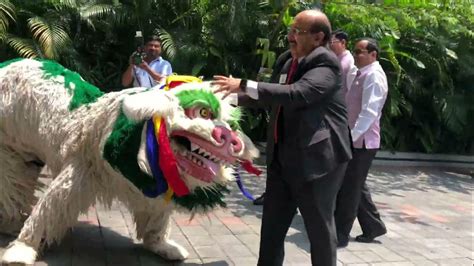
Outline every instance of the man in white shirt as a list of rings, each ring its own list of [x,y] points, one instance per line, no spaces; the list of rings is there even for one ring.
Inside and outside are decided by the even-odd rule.
[[[357,215],[363,234],[356,237],[355,241],[368,243],[373,241],[373,239],[386,233],[386,227],[382,221],[375,205],[372,200],[366,181],[369,169],[377,151],[380,147],[380,119],[388,91],[387,78],[378,61],[379,49],[377,42],[369,38],[363,38],[356,42],[354,53],[355,64],[359,69],[355,78],[346,96],[349,124],[353,141],[353,159],[349,162],[343,182],[337,198],[335,217],[339,247],[347,247],[351,229]]]
[[[144,47],[145,57],[139,62],[134,62],[134,55],[130,56],[128,69],[122,74],[122,86],[127,87],[133,85],[133,87],[145,87],[150,88],[162,83],[164,83],[167,76],[171,75],[172,71],[171,64],[160,56],[161,54],[161,41],[158,36],[152,35],[147,40]]]

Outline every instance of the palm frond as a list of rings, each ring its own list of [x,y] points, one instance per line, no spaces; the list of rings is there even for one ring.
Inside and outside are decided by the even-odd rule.
[[[10,1],[6,0],[0,0],[0,39],[3,39],[4,34],[7,30],[9,26],[11,21],[15,22],[16,20],[15,8],[13,4]]]
[[[86,20],[92,18],[99,17],[99,18],[107,15],[110,14],[114,13],[115,9],[119,6],[115,6],[106,4],[95,4],[97,5],[93,5],[87,6],[85,7],[80,10],[80,15],[81,19]]]
[[[37,40],[46,58],[54,59],[58,59],[59,51],[63,50],[70,42],[70,38],[63,26],[54,22],[49,21],[45,18],[36,16],[28,19],[28,25],[34,38]]]
[[[166,30],[161,28],[162,29],[156,29],[156,31],[155,31],[159,37],[160,37],[163,50],[165,56],[171,60],[173,60],[175,57],[177,53],[177,48],[172,36]]]
[[[443,119],[449,129],[453,132],[462,132],[465,128],[468,122],[469,124],[468,117],[469,109],[474,110],[470,103],[472,101],[466,101],[465,96],[461,95],[453,95],[455,96],[447,97],[443,105],[441,110]]]
[[[33,41],[33,40],[25,38],[22,38],[10,35],[7,35],[5,43],[6,42],[20,57],[29,58],[35,58],[40,56],[40,55],[37,50]]]

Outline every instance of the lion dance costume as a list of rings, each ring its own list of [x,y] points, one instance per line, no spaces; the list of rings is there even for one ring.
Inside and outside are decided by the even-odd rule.
[[[223,199],[227,182],[234,180],[233,165],[240,163],[249,166],[249,161],[258,156],[258,152],[248,137],[239,130],[238,123],[240,111],[212,93],[210,83],[191,78],[192,82],[181,84],[168,91],[183,79],[171,80],[165,89],[134,88],[105,94],[73,72],[52,61],[43,61],[20,59],[0,63],[0,233],[20,233],[4,253],[2,260],[4,264],[33,264],[43,241],[46,245],[60,240],[67,230],[74,225],[80,213],[87,212],[88,208],[98,201],[109,207],[115,199],[120,201],[132,212],[138,238],[143,240],[143,246],[168,260],[183,260],[189,255],[184,248],[168,238],[170,231],[170,214],[176,209],[194,213],[209,211],[218,206],[225,206]],[[44,193],[37,199],[33,192],[42,185],[37,181],[41,164],[46,164],[50,170],[52,182],[44,189]]]

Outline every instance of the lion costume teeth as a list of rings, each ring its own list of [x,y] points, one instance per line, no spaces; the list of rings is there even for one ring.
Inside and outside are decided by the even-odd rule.
[[[170,90],[135,88],[105,94],[73,72],[54,62],[23,59],[0,63],[0,183],[0,232],[15,233],[11,228],[21,228],[18,238],[12,242],[1,259],[4,264],[31,264],[35,259],[43,237],[47,245],[60,240],[68,228],[74,225],[78,216],[98,201],[109,207],[113,200],[119,200],[130,209],[136,223],[137,237],[143,239],[144,247],[170,260],[184,260],[188,254],[185,249],[169,239],[169,217],[174,209],[190,211],[194,213],[208,211],[218,206],[224,206],[223,198],[227,183],[234,180],[232,165],[243,161],[247,170],[249,161],[258,156],[258,152],[248,137],[238,129],[239,110],[212,94],[210,83],[191,78],[194,82],[180,85]],[[46,164],[50,170],[52,181],[40,197],[35,199],[34,192],[40,185],[38,179],[41,164]]]

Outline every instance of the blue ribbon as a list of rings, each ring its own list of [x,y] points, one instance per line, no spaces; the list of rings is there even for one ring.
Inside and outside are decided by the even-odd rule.
[[[235,179],[236,177],[236,182],[240,190],[245,197],[253,201],[254,199],[254,198],[245,188],[242,182],[241,177],[237,169],[236,170],[234,173]]]
[[[153,176],[156,182],[155,187],[147,189],[147,188],[143,189],[142,191],[145,195],[149,197],[154,198],[164,193],[168,190],[168,185],[165,179],[161,170],[158,165],[159,155],[159,145],[156,139],[154,128],[154,124],[152,120],[153,119],[149,119],[147,123],[146,142],[146,154],[149,166],[150,166]]]

